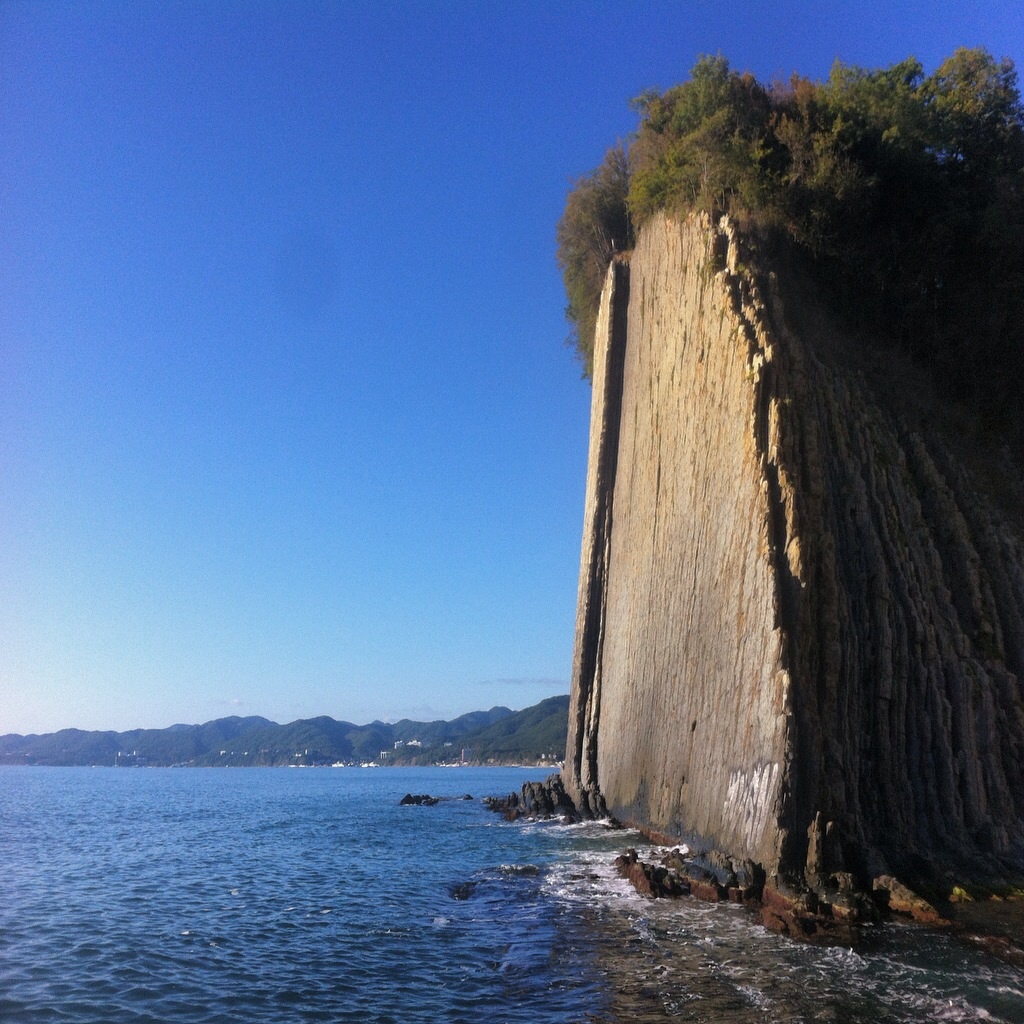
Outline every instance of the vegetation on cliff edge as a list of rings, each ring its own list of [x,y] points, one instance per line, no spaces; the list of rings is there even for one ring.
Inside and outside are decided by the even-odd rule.
[[[769,244],[780,242],[809,273],[832,309],[857,331],[898,349],[929,369],[940,385],[976,410],[983,426],[1002,432],[1009,424],[1019,429],[1018,387],[1024,370],[1024,113],[1013,63],[978,49],[959,49],[929,75],[915,58],[876,71],[836,63],[824,83],[799,77],[767,86],[730,68],[723,56],[700,58],[687,81],[663,93],[646,93],[634,101],[641,122],[629,146],[615,146],[597,169],[574,184],[558,227],[558,259],[563,272],[574,339],[585,369],[589,373],[597,302],[611,253],[632,246],[633,230],[658,210],[680,215],[696,210],[731,214]]]

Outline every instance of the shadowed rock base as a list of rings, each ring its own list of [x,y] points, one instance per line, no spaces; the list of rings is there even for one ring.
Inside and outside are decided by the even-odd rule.
[[[877,876],[869,887],[859,887],[851,873],[817,874],[815,886],[794,887],[771,884],[762,865],[749,860],[736,862],[715,850],[696,853],[672,844],[670,838],[646,828],[637,828],[649,841],[665,848],[656,860],[642,860],[635,848],[629,848],[613,862],[619,876],[628,880],[640,895],[653,899],[675,899],[688,897],[707,902],[728,902],[748,907],[766,929],[799,941],[815,944],[853,946],[863,941],[865,928],[889,921],[902,921],[948,931],[1015,966],[1024,966],[1024,893],[1010,892],[1011,899],[989,891],[979,891],[977,900],[959,889],[955,904],[945,900],[943,911],[891,875]],[[510,822],[522,819],[557,820],[567,824],[600,819],[613,828],[624,827],[614,818],[593,815],[588,807],[578,808],[566,792],[561,775],[553,774],[542,782],[526,782],[519,793],[484,798],[484,805]]]
[[[653,899],[693,898],[708,902],[730,902],[748,906],[766,929],[798,941],[824,945],[857,946],[865,937],[865,928],[882,923],[903,921],[950,932],[963,940],[1015,966],[1024,967],[1024,898],[1009,899],[993,893],[980,894],[965,913],[962,904],[947,904],[945,913],[890,875],[877,877],[870,892],[854,888],[850,878],[832,878],[831,885],[817,892],[809,888],[800,891],[767,885],[763,869],[750,863],[737,872],[719,856],[694,856],[678,848],[669,849],[655,861],[643,861],[632,847],[614,860],[616,869],[642,896]]]

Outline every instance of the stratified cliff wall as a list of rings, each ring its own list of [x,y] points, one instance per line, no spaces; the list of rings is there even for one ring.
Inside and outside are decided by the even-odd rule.
[[[861,375],[823,360],[821,339],[795,336],[770,276],[748,271],[743,243],[729,223],[657,216],[644,226],[629,264],[613,263],[606,285],[596,341],[590,451],[565,783],[576,801],[740,864],[758,865],[779,884],[851,873],[863,884],[890,871],[912,884],[934,884],[950,871],[960,880],[1008,878],[1024,870],[1024,550],[1021,525],[986,501],[941,441],[912,431],[875,401]]]

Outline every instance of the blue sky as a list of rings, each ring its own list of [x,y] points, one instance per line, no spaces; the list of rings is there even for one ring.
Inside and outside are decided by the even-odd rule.
[[[826,75],[834,58],[875,68],[915,54],[930,69],[961,44],[1024,60],[1023,8],[1016,2],[805,3],[531,2],[62,2],[0,1],[0,733],[153,727],[255,713],[281,722],[321,714],[349,720],[445,718],[501,703],[517,709],[569,689],[590,394],[568,349],[553,234],[569,183],[635,127],[630,97],[682,81],[700,53],[719,53],[759,78]]]

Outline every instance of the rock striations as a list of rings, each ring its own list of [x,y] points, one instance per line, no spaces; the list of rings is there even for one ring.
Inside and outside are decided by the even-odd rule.
[[[837,890],[871,892],[872,881],[884,875],[932,893],[955,882],[1008,882],[1024,872],[1024,544],[1020,523],[985,499],[944,443],[911,428],[876,399],[862,376],[822,357],[823,344],[789,327],[773,276],[750,271],[743,241],[729,221],[656,216],[644,226],[630,260],[612,263],[603,295],[595,351],[591,432],[565,784],[579,807],[611,815],[705,854],[710,868],[767,878],[768,895],[818,893],[838,906]]]

